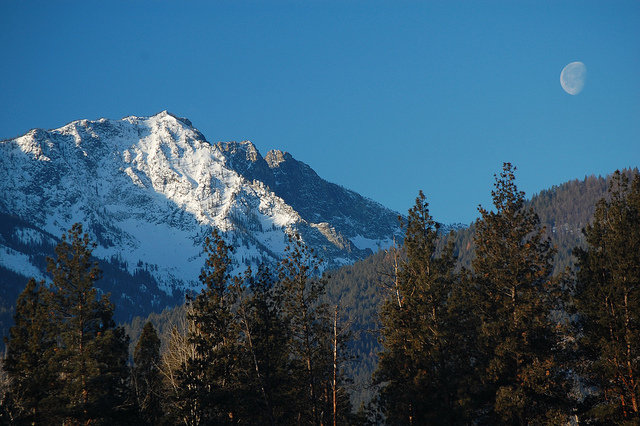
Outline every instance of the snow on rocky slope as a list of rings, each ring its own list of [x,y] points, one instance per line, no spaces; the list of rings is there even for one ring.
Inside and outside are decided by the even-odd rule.
[[[0,213],[28,222],[30,227],[15,228],[14,233],[24,233],[18,239],[58,236],[80,221],[97,244],[96,257],[113,261],[132,274],[144,268],[156,279],[161,289],[168,293],[197,287],[197,277],[204,262],[202,248],[204,239],[215,226],[235,248],[235,266],[238,270],[264,262],[275,262],[282,257],[289,233],[299,232],[307,244],[316,249],[330,268],[350,263],[390,244],[399,231],[396,213],[354,192],[323,180],[307,165],[280,151],[271,151],[263,158],[251,142],[210,143],[189,121],[164,111],[152,117],[129,117],[119,120],[76,121],[58,129],[48,131],[35,129],[20,137],[0,142]],[[38,268],[21,249],[0,237],[0,266],[29,276],[36,275]]]

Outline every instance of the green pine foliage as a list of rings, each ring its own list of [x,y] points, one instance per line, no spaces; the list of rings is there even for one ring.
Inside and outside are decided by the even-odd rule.
[[[461,417],[457,386],[460,378],[460,365],[453,354],[457,349],[457,338],[453,325],[457,320],[449,315],[448,302],[457,279],[454,273],[455,263],[452,243],[447,246],[440,256],[436,257],[436,244],[438,237],[438,226],[430,216],[424,194],[420,192],[415,205],[409,212],[403,248],[406,259],[401,265],[391,292],[381,309],[381,332],[383,347],[375,380],[383,385],[380,396],[380,403],[388,424],[440,424],[451,425],[461,422]]]
[[[131,343],[128,351],[132,354],[145,326],[147,322],[151,322],[161,341],[161,353],[166,352],[167,341],[173,329],[180,323],[186,323],[186,313],[187,307],[184,303],[171,308],[166,308],[159,312],[150,314],[146,317],[135,316],[130,323],[123,323],[126,332],[130,337]],[[186,328],[180,331],[186,332]]]
[[[579,343],[581,359],[578,366],[586,381],[597,389],[586,399],[587,417],[602,424],[638,424],[640,420],[640,213],[640,175],[636,174],[630,184],[628,174],[616,172],[611,181],[608,197],[597,202],[594,220],[584,231],[588,247],[584,249],[578,248],[576,252],[578,263],[575,303],[580,317]]]
[[[109,301],[108,294],[98,298],[94,283],[101,278],[101,272],[90,257],[94,246],[83,232],[81,224],[74,224],[68,234],[63,236],[56,249],[57,259],[49,259],[49,269],[53,278],[48,306],[52,316],[52,328],[57,340],[55,352],[49,361],[57,376],[56,393],[60,419],[70,423],[113,422],[118,420],[121,408],[126,398],[128,339],[122,328],[116,327],[112,318],[114,306]]]
[[[179,398],[182,402],[181,416],[186,424],[233,423],[239,409],[237,405],[238,399],[236,394],[240,386],[238,371],[238,349],[237,344],[240,331],[234,319],[233,307],[237,298],[237,281],[232,279],[228,272],[232,247],[226,244],[218,232],[214,230],[211,237],[206,237],[204,249],[208,256],[200,277],[204,289],[190,303],[192,308],[187,315],[187,319],[193,325],[188,334],[189,341],[195,347],[195,355],[189,358],[180,373],[181,379]]]
[[[49,287],[30,281],[18,300],[14,326],[7,341],[8,351],[3,366],[10,380],[11,423],[48,424],[120,424],[127,418],[128,376],[127,357],[128,338],[121,327],[116,327],[112,319],[114,308],[105,294],[98,299],[94,285],[102,274],[90,257],[93,246],[79,224],[74,224],[55,249],[57,258],[48,260],[52,283]]]
[[[292,423],[295,417],[291,410],[295,396],[292,391],[291,362],[287,348],[288,340],[288,332],[282,317],[281,308],[275,286],[276,282],[269,268],[262,264],[254,277],[248,269],[245,279],[245,286],[242,299],[238,307],[238,318],[242,332],[241,344],[245,362],[244,385],[242,392],[243,406],[247,409],[242,413],[244,420],[251,424],[275,425]]]
[[[348,349],[355,357],[343,362],[343,372],[351,381],[344,386],[349,390],[354,407],[366,406],[376,397],[377,389],[372,380],[372,374],[378,363],[378,354],[381,349],[378,339],[378,310],[394,280],[394,271],[395,249],[381,251],[352,265],[348,265],[327,274],[327,293],[321,300],[332,305],[339,304],[342,323],[353,336],[347,341]]]
[[[509,163],[505,163],[502,173],[496,177],[495,189],[492,193],[495,212],[480,208],[481,218],[476,224],[475,242],[476,252],[473,267],[474,314],[479,318],[478,343],[479,362],[477,369],[483,386],[476,396],[478,401],[484,401],[489,421],[524,425],[532,422],[557,424],[564,418],[563,411],[566,392],[561,385],[565,382],[557,355],[560,345],[559,327],[551,318],[560,289],[559,283],[552,275],[554,250],[533,209],[525,207],[524,193],[518,190],[515,184],[514,168]]]
[[[292,371],[295,415],[302,424],[318,425],[327,424],[333,416],[340,416],[351,411],[350,407],[339,414],[334,409],[334,388],[337,393],[341,384],[333,380],[334,373],[340,366],[334,364],[333,348],[341,343],[332,339],[332,322],[327,304],[320,301],[325,291],[327,280],[317,276],[321,262],[314,252],[304,244],[298,233],[291,236],[279,269],[279,290],[282,303],[282,312],[289,336],[288,348],[292,362]]]
[[[322,276],[321,261],[297,234],[292,235],[284,257],[275,273],[264,266],[240,276],[230,276],[232,248],[216,230],[205,242],[206,261],[200,276],[202,291],[181,307],[135,320],[127,326],[136,343],[131,346],[123,328],[114,326],[114,306],[95,286],[103,275],[91,255],[95,246],[77,223],[60,241],[48,263],[52,284],[29,280],[12,310],[14,324],[8,331],[0,381],[0,424],[265,424],[269,425],[420,424],[565,424],[570,420],[591,424],[638,424],[640,337],[640,178],[636,169],[617,172],[607,179],[590,177],[544,191],[527,202],[515,183],[515,168],[507,163],[496,178],[493,211],[480,208],[481,217],[467,229],[444,236],[430,214],[422,191],[406,218],[404,242],[398,246]],[[602,196],[604,182],[608,182],[609,192]],[[354,415],[352,400],[361,408]]]
[[[554,259],[554,275],[562,272],[568,267],[572,269],[575,267],[572,252],[575,247],[585,248],[586,241],[582,231],[591,221],[594,215],[596,203],[607,194],[607,189],[612,178],[611,174],[607,177],[590,175],[555,186],[532,196],[530,200],[525,200],[525,206],[533,208],[539,218],[541,225],[557,250]],[[475,255],[475,245],[474,241],[475,223],[471,223],[468,228],[457,231],[455,237],[455,252],[458,258],[458,268],[463,267],[471,270],[471,263]],[[632,176],[638,174],[638,168],[634,169],[625,169],[620,172]]]
[[[16,305],[16,312],[14,316],[15,325],[10,328],[9,337],[5,337],[5,342],[7,346],[3,367],[9,378],[8,398],[3,401],[4,408],[2,416],[6,423],[23,424],[39,424],[50,415],[52,408],[50,402],[53,395],[51,383],[55,382],[55,376],[47,363],[42,361],[52,356],[55,342],[50,330],[46,306],[44,302],[47,290],[42,282],[38,283],[32,278],[19,296]]]
[[[344,389],[342,363],[347,352],[345,342],[348,335],[337,322],[337,316],[331,321],[327,307],[319,298],[324,292],[325,280],[317,276],[320,262],[297,235],[293,236],[276,278],[263,265],[254,276],[249,268],[243,277],[231,277],[228,273],[230,248],[215,230],[212,237],[205,242],[205,251],[209,255],[200,277],[204,287],[201,293],[189,303],[186,316],[188,335],[185,339],[175,327],[163,356],[165,387],[173,390],[167,417],[171,421],[190,425],[211,424],[298,424],[321,425],[336,419],[337,424],[349,423],[352,416],[349,398]]]
[[[128,273],[129,265],[114,255],[111,259],[96,259],[99,267],[103,272],[102,277],[96,284],[98,292],[118,294],[125,293],[130,297],[119,298],[117,307],[114,311],[114,319],[117,323],[130,322],[137,315],[147,315],[161,306],[174,306],[184,301],[184,295],[177,291],[170,296],[158,287],[158,283],[146,268],[146,264],[140,263],[133,273]],[[59,237],[50,234],[27,221],[0,211],[0,240],[2,244],[28,256],[30,262],[40,270],[46,270],[48,265],[47,257],[56,257],[55,250]],[[5,336],[13,323],[13,318],[15,301],[30,277],[0,266],[0,335]],[[23,239],[24,231],[41,236],[34,239]],[[140,291],[141,285],[145,286],[145,292]]]
[[[162,400],[164,396],[162,390],[161,361],[160,348],[161,342],[152,323],[149,320],[144,326],[133,353],[132,384],[136,399],[137,407],[140,414],[141,422],[150,425],[157,425],[163,417],[163,413]]]

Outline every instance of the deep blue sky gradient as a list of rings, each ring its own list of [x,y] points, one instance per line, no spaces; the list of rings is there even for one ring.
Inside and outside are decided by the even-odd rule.
[[[507,160],[517,165],[517,183],[528,195],[575,178],[609,173],[618,168],[640,166],[640,1],[241,1],[4,1],[0,5],[0,139],[18,136],[33,128],[56,128],[76,119],[121,118],[129,115],[146,116],[165,110],[190,119],[209,141],[251,140],[264,156],[270,148],[287,151],[328,180],[354,190],[404,214],[412,206],[419,189],[424,191],[436,221],[469,223],[478,216],[478,203],[490,208],[493,177]],[[558,80],[564,65],[581,60],[589,70],[584,92],[574,97],[563,91]]]

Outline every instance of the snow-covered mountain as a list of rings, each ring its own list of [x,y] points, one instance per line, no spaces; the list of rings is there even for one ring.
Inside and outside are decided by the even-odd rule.
[[[129,117],[119,120],[76,121],[54,130],[35,129],[20,137],[0,142],[0,215],[5,224],[0,231],[0,268],[27,276],[44,277],[43,261],[23,247],[52,247],[59,236],[78,221],[98,244],[95,255],[129,274],[154,281],[161,292],[171,295],[197,288],[197,278],[203,263],[203,240],[215,226],[235,248],[235,266],[240,269],[263,262],[276,262],[283,254],[288,234],[298,231],[308,245],[316,249],[329,268],[348,264],[392,243],[394,236],[400,235],[396,213],[354,192],[321,179],[311,168],[285,152],[271,151],[264,158],[250,141],[209,143],[190,121],[164,111],[152,117]]]

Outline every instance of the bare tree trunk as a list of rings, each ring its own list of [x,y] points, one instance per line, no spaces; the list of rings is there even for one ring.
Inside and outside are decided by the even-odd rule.
[[[333,374],[332,391],[333,413],[333,426],[337,426],[337,368],[337,357],[338,335],[337,324],[338,308],[338,304],[335,307],[334,319],[333,336]]]
[[[630,319],[628,303],[628,295],[625,291],[624,299],[625,311],[625,324],[626,356],[627,372],[629,380],[628,388],[630,391],[630,395],[631,405],[633,412],[638,413],[638,403],[635,390],[637,385],[634,378],[632,362],[633,357],[631,347],[631,342],[632,332],[630,329]]]
[[[398,278],[399,271],[398,252],[397,248],[395,245],[395,237],[394,240],[394,248],[393,246],[394,254],[394,287],[396,295],[397,302],[399,308],[402,308],[402,299],[400,294]]]
[[[254,348],[252,338],[252,334],[248,322],[245,309],[241,307],[242,322],[244,327],[252,357],[257,378],[260,385],[261,391],[267,411],[269,419],[271,426],[276,424],[275,420],[273,416],[273,411],[270,400],[269,396],[267,394],[263,377],[261,373],[256,355]]]
[[[195,332],[195,327],[186,317],[189,311],[187,313],[173,328],[168,339],[169,341],[166,349],[162,354],[162,358],[160,371],[174,396],[179,396],[179,389],[181,384],[178,379],[180,370],[184,364],[185,366],[189,359],[196,359],[197,355],[195,345],[189,342],[187,334],[190,330]],[[180,420],[186,425],[197,424],[199,420],[197,410],[193,409],[190,416],[185,416]]]

